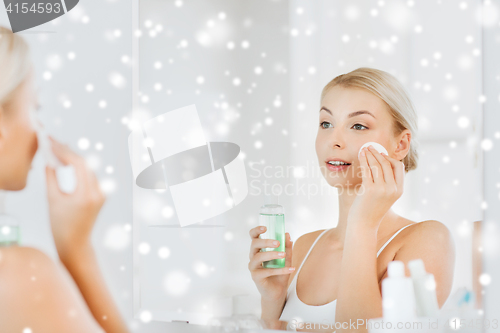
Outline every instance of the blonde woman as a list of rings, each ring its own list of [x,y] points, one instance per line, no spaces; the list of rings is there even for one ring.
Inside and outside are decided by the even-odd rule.
[[[366,319],[382,317],[381,282],[386,276],[389,261],[400,260],[407,265],[408,261],[419,258],[423,260],[427,271],[435,275],[439,308],[443,305],[449,295],[452,286],[455,258],[454,245],[450,232],[444,224],[434,220],[415,222],[398,215],[390,208],[403,193],[404,174],[417,167],[418,156],[416,136],[417,128],[417,115],[408,94],[400,82],[389,73],[376,69],[363,67],[337,77],[327,84],[322,91],[315,148],[322,173],[329,185],[339,189],[339,214],[337,227],[312,232],[299,237],[292,249],[290,235],[286,235],[286,253],[273,252],[259,252],[261,248],[279,246],[272,241],[258,238],[266,230],[256,227],[249,231],[252,238],[249,267],[252,277],[261,295],[262,305],[262,319],[272,328],[313,331],[365,331]],[[286,267],[281,269],[266,269],[261,266],[262,261],[286,257]],[[387,148],[388,155],[381,154],[372,148],[366,148],[357,156],[362,145],[373,140]],[[333,166],[331,161],[344,161],[347,165]],[[350,326],[352,322],[362,325]]]
[[[53,152],[65,164],[71,164],[75,167],[78,185],[74,193],[70,195],[61,192],[58,187],[53,169],[46,168],[48,198],[51,227],[60,262],[55,262],[42,252],[33,248],[16,246],[0,248],[0,332],[65,332],[129,332],[104,283],[90,241],[91,230],[105,199],[99,188],[95,175],[87,168],[83,159],[65,146],[52,139]],[[36,135],[30,119],[30,112],[37,108],[37,98],[34,87],[34,75],[27,43],[18,35],[0,26],[0,189],[10,191],[22,190],[25,186],[32,161],[38,147]]]

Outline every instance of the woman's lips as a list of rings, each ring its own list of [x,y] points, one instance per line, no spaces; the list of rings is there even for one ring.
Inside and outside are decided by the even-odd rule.
[[[341,171],[346,169],[351,165],[343,165],[335,166],[327,162],[326,161],[327,168],[331,171]]]

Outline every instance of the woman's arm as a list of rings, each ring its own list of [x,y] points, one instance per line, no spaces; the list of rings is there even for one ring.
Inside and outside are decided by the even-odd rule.
[[[108,333],[128,332],[127,327],[111,297],[100,272],[90,240],[91,233],[99,212],[105,201],[105,197],[100,188],[97,178],[87,165],[85,160],[65,146],[52,139],[52,149],[59,160],[66,165],[72,165],[75,170],[77,184],[74,193],[69,194],[61,192],[58,185],[54,169],[47,167],[46,171],[50,221],[55,244],[61,261],[66,267],[76,283],[88,306],[97,321]]]
[[[275,300],[271,300],[265,299],[262,295],[261,300],[261,307],[262,311],[261,318],[266,324],[266,329],[286,330],[287,322],[281,321],[279,319],[283,309],[285,302],[285,297],[277,301]]]
[[[379,289],[377,274],[377,230],[363,225],[353,223],[347,226],[341,268],[341,275],[339,283],[335,321],[341,323],[346,327],[353,327],[353,321],[357,326],[358,320],[364,320],[359,327],[364,327],[367,319],[372,318],[382,317],[382,298]]]
[[[267,329],[286,330],[287,325],[287,321],[280,321],[279,319],[281,315],[286,301],[287,291],[294,273],[285,274],[275,277],[283,280],[278,283],[272,284],[272,278],[260,283],[264,284],[268,282],[270,288],[275,289],[282,288],[282,290],[277,293],[268,293],[261,291],[261,318],[265,323]],[[286,253],[286,259],[285,268],[296,267],[297,261],[297,255],[292,255],[292,251],[297,251],[297,244],[302,243],[299,238],[296,243],[291,242],[290,234],[286,233],[285,245]],[[276,297],[267,297],[270,295],[274,295]]]
[[[265,298],[263,294],[261,298],[261,306],[262,310],[261,319],[265,321],[267,328],[279,330],[286,330],[287,328],[288,322],[279,320],[285,305],[287,292],[291,282],[297,272],[297,268],[294,272],[288,275],[285,292],[278,300],[270,300]],[[298,268],[305,256],[306,252],[312,244],[318,232],[314,232],[305,234],[299,237],[295,243],[289,242],[287,240],[287,247],[290,251],[286,254],[291,256],[289,258],[292,267]],[[293,250],[293,257],[291,254]]]
[[[378,285],[377,270],[377,235],[379,226],[383,218],[397,199],[403,194],[404,180],[404,164],[386,155],[382,155],[371,146],[361,150],[359,156],[360,165],[362,173],[362,183],[349,211],[342,259],[335,321],[341,323],[342,327],[348,327],[347,331],[358,330],[363,332],[367,330],[359,327],[358,323],[366,325],[366,321],[371,318],[382,317],[382,300]]]

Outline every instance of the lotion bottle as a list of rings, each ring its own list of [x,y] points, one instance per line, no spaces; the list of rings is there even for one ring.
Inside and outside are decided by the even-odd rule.
[[[391,261],[388,265],[387,272],[389,276],[382,281],[382,293],[383,317],[384,321],[391,321],[392,323],[401,322],[411,322],[416,320],[416,310],[415,305],[414,292],[411,278],[405,276],[404,262],[400,261]]]
[[[420,259],[417,259],[409,261],[408,266],[412,277],[416,302],[417,312],[418,316],[425,317],[438,317],[439,313],[439,308],[436,293],[436,283],[433,274],[426,273],[423,261]]]

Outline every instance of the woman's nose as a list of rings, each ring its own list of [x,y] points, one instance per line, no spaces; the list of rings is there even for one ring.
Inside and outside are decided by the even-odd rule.
[[[336,128],[332,130],[329,137],[329,144],[331,147],[338,148],[342,148],[345,146],[344,143],[344,136],[340,129]]]

